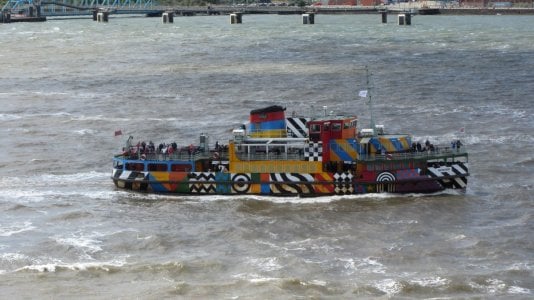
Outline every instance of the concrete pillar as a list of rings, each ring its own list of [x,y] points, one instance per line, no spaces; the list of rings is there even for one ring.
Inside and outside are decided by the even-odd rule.
[[[100,22],[108,22],[109,18],[109,12],[99,12],[97,15],[97,21]]]
[[[382,23],[387,23],[387,11],[382,11],[381,14]]]
[[[312,12],[308,13],[306,13],[302,15],[303,24],[314,24],[314,18],[315,14]]]
[[[399,14],[398,17],[398,25],[405,25],[405,16],[407,15],[403,14]]]
[[[405,25],[411,25],[411,13],[406,13],[405,16]]]
[[[231,23],[232,24],[241,24],[242,22],[242,13],[232,13],[231,15],[230,13]]]
[[[164,12],[162,15],[162,22],[165,23],[173,23],[174,13],[172,12]]]

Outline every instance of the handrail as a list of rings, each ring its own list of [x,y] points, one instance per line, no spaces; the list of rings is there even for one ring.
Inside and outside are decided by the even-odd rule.
[[[449,147],[438,148],[432,151],[430,150],[411,152],[395,153],[375,154],[371,154],[367,155],[363,154],[359,155],[359,160],[368,161],[398,160],[425,159],[434,159],[449,157],[463,156],[467,157],[469,155],[464,147],[460,149],[452,149]]]

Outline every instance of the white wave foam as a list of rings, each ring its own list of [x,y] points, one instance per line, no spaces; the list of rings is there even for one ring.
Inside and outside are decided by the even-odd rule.
[[[241,274],[236,274],[231,277],[242,280],[246,280],[252,283],[262,283],[276,281],[280,281],[281,279],[282,278],[270,277],[265,277],[255,273],[239,273]]]
[[[442,278],[438,276],[434,277],[430,277],[417,279],[410,280],[410,282],[419,285],[423,287],[440,287],[447,286],[451,281],[445,278]]]
[[[26,271],[49,272],[54,272],[58,269],[65,269],[75,271],[84,271],[90,269],[96,269],[103,270],[109,272],[111,267],[122,267],[127,263],[123,260],[111,260],[113,261],[99,262],[78,262],[69,264],[61,262],[55,263],[42,264],[30,265],[19,268],[13,271],[15,272]]]
[[[87,235],[82,233],[77,233],[79,234],[74,234],[70,237],[61,237],[57,236],[53,238],[57,243],[62,245],[71,246],[75,248],[81,249],[83,253],[82,258],[87,259],[92,259],[92,254],[102,251],[101,246],[102,242],[96,238],[103,236],[105,234],[97,233],[92,233]]]
[[[508,289],[508,293],[513,294],[528,294],[528,295],[532,294],[532,291],[530,289],[516,286],[510,286]]]
[[[470,282],[469,285],[474,289],[482,291],[485,293],[493,294],[506,292],[507,288],[507,285],[502,280],[498,279],[494,279],[490,278],[491,279],[486,279],[484,283]]]
[[[82,130],[78,130],[74,131],[75,134],[82,135],[82,136],[85,135],[94,135],[99,132],[98,131],[90,129],[80,129]]]
[[[378,281],[373,284],[374,287],[390,296],[392,296],[401,292],[403,287],[401,283],[393,279],[383,279],[385,280]]]
[[[17,120],[23,118],[20,115],[16,114],[0,114],[0,120],[2,121],[6,121]]]
[[[264,258],[248,258],[247,264],[251,265],[254,268],[258,269],[262,271],[275,271],[283,268],[283,266],[278,263],[276,257],[268,257]]]
[[[27,221],[23,223],[16,223],[5,226],[1,226],[0,229],[0,236],[4,237],[8,237],[19,233],[32,230],[36,228],[37,227],[33,226],[31,222]]]
[[[28,260],[27,259],[29,258],[26,255],[18,253],[2,253],[0,256],[0,260],[3,261],[5,261],[11,264],[13,264],[18,261]]]
[[[347,274],[351,275],[358,272],[361,273],[367,273],[384,274],[386,271],[386,267],[382,264],[375,258],[368,257],[363,259],[345,258],[338,258],[339,261],[343,262],[343,266]]]

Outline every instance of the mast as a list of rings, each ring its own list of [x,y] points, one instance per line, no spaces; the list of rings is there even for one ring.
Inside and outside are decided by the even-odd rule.
[[[374,134],[375,128],[374,116],[373,111],[372,101],[372,97],[370,83],[370,77],[369,70],[367,66],[365,66],[366,76],[366,84],[368,92],[367,92],[369,99],[368,103],[370,112],[370,127],[373,131],[373,135]]]

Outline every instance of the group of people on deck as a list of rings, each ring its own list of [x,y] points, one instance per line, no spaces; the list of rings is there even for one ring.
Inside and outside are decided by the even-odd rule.
[[[412,148],[411,146],[412,152],[424,152],[428,151],[433,152],[437,150],[437,149],[433,144],[428,141],[430,140],[426,140],[425,142],[425,146],[423,147],[420,142],[415,143],[414,141],[412,144]]]
[[[424,152],[429,151],[431,152],[438,151],[437,147],[436,147],[431,143],[427,139],[423,147],[420,142],[415,143],[415,142],[412,143],[412,147],[411,148],[412,152]],[[455,148],[458,153],[460,151],[460,147],[463,146],[463,145],[460,140],[456,140],[451,142],[451,147],[454,152]]]
[[[130,136],[127,141],[124,149],[123,147],[123,154],[130,156],[136,156],[142,159],[146,159],[146,156],[150,154],[156,154],[171,155],[175,153],[180,153],[183,151],[187,152],[189,155],[194,154],[199,151],[198,147],[192,145],[185,147],[179,149],[177,143],[173,142],[169,144],[164,143],[160,143],[156,149],[155,144],[150,140],[147,144],[145,141],[139,142],[134,146],[132,143],[134,137]]]

